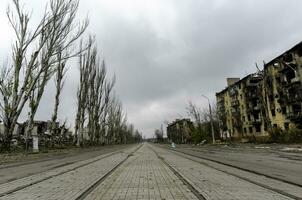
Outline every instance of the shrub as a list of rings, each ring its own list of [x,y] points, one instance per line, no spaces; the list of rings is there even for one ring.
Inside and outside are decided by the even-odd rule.
[[[302,142],[302,129],[298,128],[295,126],[291,126],[289,130],[287,131],[288,133],[287,132],[288,138],[288,142]]]
[[[273,128],[273,129],[269,131],[270,142],[287,143],[291,143],[302,142],[302,129],[299,128],[293,125],[288,129],[290,130],[283,130],[280,128]]]
[[[271,143],[272,142],[280,142],[281,139],[282,141],[282,134],[283,136],[282,131],[282,129],[280,128],[274,128],[268,131]]]

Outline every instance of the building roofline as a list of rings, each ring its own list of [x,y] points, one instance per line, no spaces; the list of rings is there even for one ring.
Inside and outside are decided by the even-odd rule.
[[[229,87],[227,85],[227,87],[219,92],[216,92],[216,97],[222,94],[227,91]]]
[[[177,122],[186,121],[192,122],[190,118],[184,118],[180,119],[176,119],[167,125],[170,126],[176,124]]]
[[[274,58],[264,65],[264,69],[266,69],[268,66],[273,64],[276,59],[280,59],[283,55],[289,52],[293,51],[298,48],[301,47],[302,47],[302,41],[300,42],[291,48],[287,50],[278,56]],[[258,74],[256,73],[253,73],[249,74],[244,77],[238,81],[229,86],[228,86],[219,92],[216,93],[216,97],[224,93],[225,92],[231,87],[237,84],[238,84],[251,76],[255,74]]]
[[[295,50],[296,49],[301,46],[302,46],[302,41],[300,42],[291,48],[287,50],[278,56],[274,58],[264,65],[264,69],[270,65],[271,65],[273,64],[275,60],[279,59],[285,54]]]
[[[226,88],[221,91],[216,93],[216,96],[220,95],[225,92],[231,87],[239,84],[244,81],[250,77],[254,75],[257,75],[257,73],[253,73],[249,74],[245,76],[241,79],[235,82],[231,85],[226,87]]]

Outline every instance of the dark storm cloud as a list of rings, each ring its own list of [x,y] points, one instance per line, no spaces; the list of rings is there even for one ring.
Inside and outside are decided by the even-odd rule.
[[[299,25],[302,21],[302,15],[299,9],[302,5],[302,1],[294,0],[287,1],[279,0],[272,0],[256,1],[248,0],[242,1],[210,0],[206,1],[188,0],[184,1],[162,0],[143,1],[135,0],[98,0],[81,1],[80,16],[86,16],[87,11],[90,17],[90,22],[89,32],[96,34],[100,51],[105,59],[111,75],[116,74],[117,78],[116,92],[122,101],[128,114],[129,120],[133,123],[148,136],[152,135],[153,129],[158,127],[166,120],[170,121],[181,116],[186,116],[185,108],[188,100],[199,102],[201,106],[206,106],[206,101],[200,97],[202,93],[207,95],[214,101],[215,93],[225,87],[225,78],[232,76],[242,77],[247,74],[255,71],[255,62],[260,63],[264,60],[268,61],[302,40],[302,30]],[[71,66],[64,91],[63,103],[60,118],[74,122],[76,81],[78,75],[76,66]],[[45,113],[49,113],[48,105],[52,105],[51,98],[44,98],[39,114],[41,118],[46,117]],[[48,96],[54,95],[51,90]]]

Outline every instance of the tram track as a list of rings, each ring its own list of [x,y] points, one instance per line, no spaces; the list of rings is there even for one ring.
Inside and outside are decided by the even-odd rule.
[[[47,176],[43,178],[33,181],[6,191],[0,193],[0,200],[1,198],[6,196],[12,194],[16,192],[21,192],[29,187],[37,185],[47,181],[50,179],[62,176],[73,171],[76,172],[82,168],[86,167],[104,159],[105,159],[120,153],[124,153],[125,149],[120,150],[116,151],[100,156],[102,157],[96,159],[92,159],[92,160],[79,165],[75,167],[69,168],[53,175]],[[140,144],[139,146],[129,153],[128,152],[126,157],[111,168],[108,172],[104,174],[95,182],[78,195],[79,196],[75,198],[77,200],[84,199],[87,194],[91,191],[104,180],[112,173],[123,163],[135,152],[142,146]],[[3,184],[0,185],[0,189],[2,187],[1,186],[10,184],[10,182]]]
[[[190,153],[182,151],[178,149],[173,149],[173,151],[179,152],[187,155],[195,157],[206,160],[220,164],[231,167],[248,172],[259,175],[264,176],[268,178],[280,181],[293,185],[300,187],[302,187],[302,184],[301,184],[287,180],[283,178],[281,178],[274,176],[270,175],[254,170],[249,169],[232,164],[217,160],[218,159],[212,159],[201,155],[197,155]],[[201,153],[204,151],[195,151]],[[190,148],[189,150],[191,150]]]
[[[206,157],[200,155],[196,155],[185,152],[177,149],[173,149],[173,151],[179,152],[187,155],[195,157],[206,160],[220,164],[231,167],[248,172],[259,175],[264,176],[268,178],[280,181],[293,185],[300,187],[302,187],[302,184],[297,183],[280,178],[266,174],[253,170],[247,169],[243,167],[239,167],[239,166],[227,163]]]
[[[197,190],[195,188],[186,178],[182,175],[172,166],[167,162],[166,162],[164,158],[157,153],[153,148],[149,146],[149,147],[162,162],[165,165],[176,175],[183,184],[187,186],[190,191],[195,195],[197,199],[202,200],[206,200],[206,198]]]
[[[180,150],[167,148],[166,147],[156,146],[158,147],[174,153],[184,158],[189,160],[214,169],[227,174],[235,177],[253,184],[263,188],[293,199],[298,200],[302,200],[301,196],[294,195],[282,190],[270,186],[250,179],[242,176],[235,173],[232,173],[226,170],[223,170],[217,167],[215,167],[204,162],[202,160],[208,161],[212,162],[239,170],[247,172],[259,176],[263,176],[269,179],[275,180],[276,181],[280,181],[295,187],[300,188],[302,192],[302,188],[300,184],[293,183],[289,181],[285,181],[282,179],[280,179],[266,175],[261,173],[246,169],[219,161],[212,159],[206,158],[185,152],[184,152]],[[194,159],[189,156],[199,159],[199,160]]]
[[[133,151],[127,155],[127,157],[120,162],[114,167],[99,179],[93,184],[84,191],[83,191],[81,195],[76,198],[75,200],[83,200],[96,188],[108,177],[114,172],[124,163],[128,160],[130,156],[131,156],[143,146],[141,145]]]

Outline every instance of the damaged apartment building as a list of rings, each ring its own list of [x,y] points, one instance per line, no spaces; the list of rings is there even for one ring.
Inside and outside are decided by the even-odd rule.
[[[216,93],[217,104],[217,108],[220,124],[220,132],[222,138],[231,138],[235,139],[246,138],[253,138],[268,137],[268,128],[274,128],[289,129],[290,126],[296,126],[302,129],[302,86],[301,82],[302,72],[302,42],[295,46],[281,55],[264,65],[263,71],[253,74],[248,75],[242,79],[236,78],[227,78],[228,86],[220,92]]]

